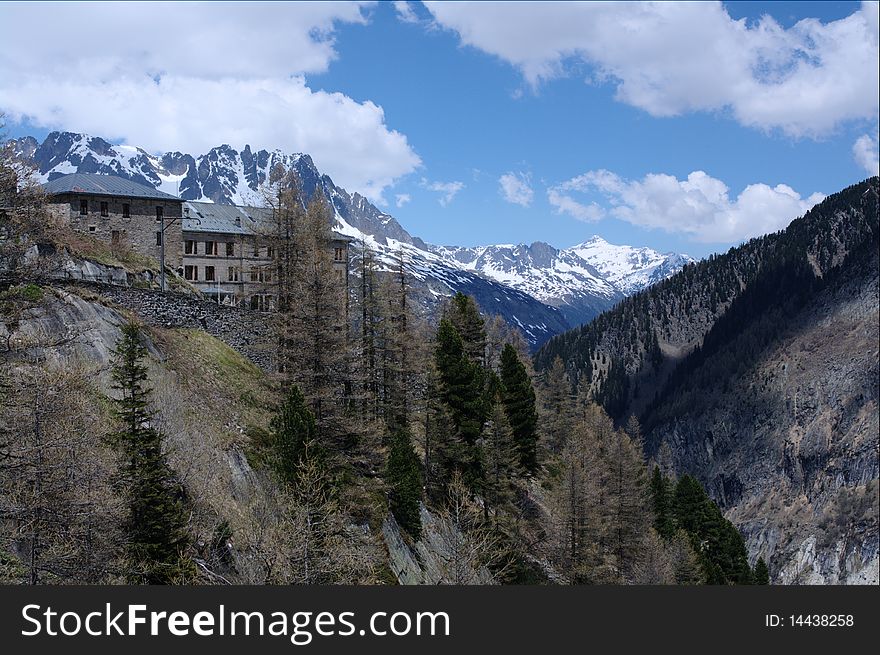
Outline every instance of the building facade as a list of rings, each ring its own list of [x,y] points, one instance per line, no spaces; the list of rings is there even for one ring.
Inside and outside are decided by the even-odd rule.
[[[181,266],[182,244],[182,200],[153,188],[113,176],[75,173],[60,177],[43,185],[52,213],[66,221],[75,231],[94,237],[112,246],[126,247],[141,255],[160,261],[162,240],[164,239],[166,265],[175,268]]]
[[[160,260],[161,224],[164,228],[166,266],[173,268],[195,288],[219,303],[245,307],[260,311],[269,311],[275,307],[276,298],[271,210],[255,207],[244,207],[202,202],[185,201],[147,186],[112,176],[92,174],[70,174],[43,185],[54,213],[68,221],[73,229],[111,244],[126,245],[141,254]],[[331,244],[334,269],[338,282],[348,287],[350,237],[335,233]]]
[[[181,275],[204,294],[223,303],[247,306],[254,310],[267,311],[275,307],[275,280],[273,240],[271,236],[273,227],[271,210],[263,208],[188,201],[184,204],[182,269]],[[329,246],[332,250],[334,270],[340,285],[348,286],[349,237],[335,233]]]

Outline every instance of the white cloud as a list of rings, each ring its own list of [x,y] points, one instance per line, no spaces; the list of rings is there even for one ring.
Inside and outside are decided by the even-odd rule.
[[[853,144],[853,154],[857,163],[864,168],[867,173],[872,176],[880,175],[880,152],[878,152],[878,140],[876,136],[867,135],[863,135]]]
[[[825,197],[817,192],[804,199],[789,186],[782,184],[772,187],[762,183],[748,185],[735,200],[730,200],[728,187],[722,182],[701,171],[692,172],[684,181],[665,174],[648,174],[641,180],[626,180],[606,170],[591,171],[548,189],[548,200],[559,213],[566,213],[583,221],[595,221],[607,215],[642,227],[657,228],[673,233],[681,233],[699,241],[711,243],[734,243],[783,228]],[[585,204],[573,196],[578,193],[599,196],[604,204],[595,201]]]
[[[395,195],[395,203],[397,208],[400,208],[411,201],[411,197],[410,194],[403,193]]]
[[[768,15],[753,23],[731,19],[722,3],[543,3],[470,3],[425,2],[438,25],[457,32],[463,44],[479,48],[517,67],[531,86],[570,73],[573,63],[584,62],[592,68],[591,82],[614,84],[617,99],[658,116],[672,116],[694,111],[729,111],[741,124],[766,129],[779,129],[792,136],[820,136],[851,119],[872,119],[878,115],[880,65],[878,61],[878,3],[869,1],[845,19],[827,23],[808,18],[785,30]]]
[[[395,9],[399,20],[406,23],[418,23],[420,19],[417,15],[410,2],[403,0],[395,0],[393,3]]]
[[[530,184],[530,179],[528,175],[523,173],[508,172],[499,178],[500,193],[507,202],[525,207],[530,206],[534,194]]]
[[[423,177],[421,181],[421,186],[426,189],[441,194],[439,204],[444,207],[448,206],[459,192],[466,186],[461,181],[443,182],[430,182]]]
[[[311,153],[318,167],[344,187],[379,202],[383,190],[396,179],[416,169],[421,163],[405,136],[387,126],[382,108],[369,101],[358,102],[344,95],[309,89],[304,74],[325,71],[336,56],[333,31],[338,23],[363,23],[367,21],[362,3],[227,3],[210,6],[198,3],[56,3],[50,4],[8,4],[4,9],[4,24],[40,25],[40,46],[33,48],[31,30],[8,30],[0,44],[0,107],[12,120],[26,119],[37,126],[90,133],[157,152],[179,150],[198,155],[219,144]]]

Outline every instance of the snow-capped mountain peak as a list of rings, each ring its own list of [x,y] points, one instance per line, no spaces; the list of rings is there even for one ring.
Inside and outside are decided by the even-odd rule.
[[[225,143],[197,156],[176,151],[155,155],[133,145],[114,145],[99,137],[67,132],[52,132],[41,144],[30,136],[6,142],[16,155],[34,163],[42,182],[73,172],[115,175],[160,189],[185,200],[244,205],[262,205],[261,188],[276,164],[297,172],[306,201],[320,190],[334,209],[337,230],[372,248],[388,269],[398,253],[405,256],[427,313],[437,309],[443,298],[458,290],[475,296],[485,313],[502,315],[510,325],[519,327],[534,347],[554,334],[587,321],[628,295],[675,272],[691,259],[685,255],[662,254],[650,249],[611,245],[598,236],[572,248],[558,249],[546,243],[489,245],[476,247],[434,246],[410,235],[391,215],[380,210],[361,195],[336,186],[329,176],[321,174],[308,154],[286,154],[279,150],[253,150],[247,145],[240,151]]]
[[[607,280],[613,284],[625,295],[630,295],[673,274],[694,260],[686,254],[662,253],[647,247],[638,247],[611,244],[601,237],[596,235],[583,243],[565,250],[572,255],[590,264]]]

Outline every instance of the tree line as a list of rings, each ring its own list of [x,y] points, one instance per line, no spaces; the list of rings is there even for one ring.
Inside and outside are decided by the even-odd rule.
[[[521,334],[498,318],[483,315],[473,298],[457,293],[447,301],[437,326],[429,325],[414,302],[405,250],[385,261],[364,242],[353,245],[356,283],[349,288],[336,274],[332,252],[332,211],[322,193],[304,199],[295,176],[277,170],[268,189],[277,297],[273,326],[272,420],[250,432],[253,464],[274,481],[284,510],[275,520],[284,545],[283,559],[266,564],[267,582],[335,583],[374,582],[388,579],[377,559],[365,555],[363,521],[377,534],[389,514],[414,544],[430,529],[441,535],[452,552],[442,582],[670,583],[748,583],[764,576],[748,568],[743,541],[693,478],[661,479],[659,493],[644,457],[641,428],[633,417],[618,428],[587,387],[571,377],[558,357],[537,376]],[[76,439],[44,431],[47,403],[57,415],[81,421],[85,404],[102,401],[83,394],[78,409],[68,407],[70,390],[58,386],[58,403],[44,394],[46,382],[35,380],[33,397],[16,394],[0,425],[0,482],[4,499],[28,498],[27,503],[4,502],[2,518],[21,533],[13,556],[2,550],[3,566],[21,565],[32,583],[64,578],[63,544],[77,542],[75,570],[93,580],[121,579],[135,583],[216,582],[236,566],[230,523],[220,521],[209,543],[196,543],[188,527],[189,493],[169,463],[151,394],[143,329],[133,323],[123,326],[113,359],[112,431],[94,465],[102,467],[101,483],[89,497],[71,499],[69,487],[88,485],[87,466],[72,474],[63,465],[77,448]],[[97,525],[102,515],[120,528],[101,535]],[[89,432],[87,422],[64,434]],[[122,562],[112,572],[106,562]]]

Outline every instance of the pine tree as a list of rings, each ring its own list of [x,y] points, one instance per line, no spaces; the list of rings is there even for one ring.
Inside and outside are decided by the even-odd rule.
[[[507,507],[513,498],[513,478],[518,474],[519,460],[513,431],[503,405],[499,390],[495,394],[484,437],[484,444],[486,467],[486,479],[484,487],[484,498],[487,508],[493,509],[497,520],[499,510]],[[489,384],[496,389],[500,388],[500,381],[496,379]]]
[[[601,493],[599,488],[598,463],[598,445],[593,431],[585,420],[579,420],[575,424],[562,452],[560,477],[552,489],[549,501],[550,509],[547,528],[550,559],[571,584],[596,582],[595,574],[600,561],[600,519]]]
[[[272,436],[272,448],[271,461],[278,477],[286,484],[294,484],[297,478],[300,464],[305,454],[306,445],[316,442],[316,429],[314,416],[307,406],[304,398],[298,386],[293,385],[288,391],[277,413],[270,421],[270,429]]]
[[[331,249],[331,214],[323,193],[315,192],[303,219],[293,227],[292,301],[284,307],[280,320],[285,341],[284,386],[298,385],[312,410],[323,446],[340,449],[346,446],[351,426],[345,415],[352,386],[349,354],[346,289],[336,276]]]
[[[632,439],[622,430],[612,431],[609,439],[600,441],[603,464],[603,490],[602,521],[604,529],[604,542],[609,556],[608,563],[614,579],[619,583],[632,582],[635,566],[642,556],[641,549],[644,543],[644,536],[648,533],[651,519],[648,488],[641,443]]]
[[[465,351],[470,359],[484,367],[486,363],[486,333],[484,321],[474,299],[458,291],[445,307],[443,317],[450,321],[462,339]]]
[[[650,486],[654,512],[654,526],[659,535],[668,542],[676,534],[676,528],[671,483],[661,472],[659,466],[655,466],[652,475]]]
[[[421,525],[420,506],[422,487],[422,480],[420,464],[409,435],[402,429],[392,434],[386,470],[386,479],[390,487],[389,498],[390,509],[398,523],[415,541],[421,537]]]
[[[685,475],[677,483],[675,493],[675,505],[676,521],[689,535],[694,549],[699,555],[704,571],[706,581],[710,584],[753,584],[752,573],[747,561],[747,553],[742,535],[722,514],[719,508],[708,496],[700,483],[693,476]]]
[[[546,447],[551,453],[560,453],[571,429],[573,407],[572,388],[565,371],[561,358],[555,357],[551,366],[543,374],[540,388],[541,425]]]
[[[455,433],[456,447],[451,453],[456,459],[454,467],[460,469],[469,487],[476,492],[483,480],[482,453],[478,442],[487,416],[487,403],[485,397],[485,377],[483,368],[468,356],[462,339],[449,319],[443,318],[438,329],[435,359],[440,381],[440,397],[449,409]]]
[[[122,394],[115,402],[116,414],[122,426],[114,438],[121,447],[125,461],[123,472],[128,508],[126,553],[127,567],[126,576],[131,583],[161,584],[182,583],[192,575],[192,564],[185,554],[189,544],[186,528],[186,517],[181,499],[182,493],[167,462],[162,446],[162,435],[151,426],[150,389],[146,387],[147,370],[142,361],[147,351],[141,342],[141,332],[137,325],[129,323],[121,327],[122,335],[116,347],[113,372],[114,388]]]
[[[502,387],[502,397],[503,405],[512,429],[521,469],[529,476],[533,475],[538,471],[537,444],[537,424],[536,399],[531,380],[525,367],[511,344],[506,344],[502,350],[500,374]]]
[[[754,568],[754,580],[756,585],[769,585],[770,581],[769,570],[763,557],[759,557]]]

